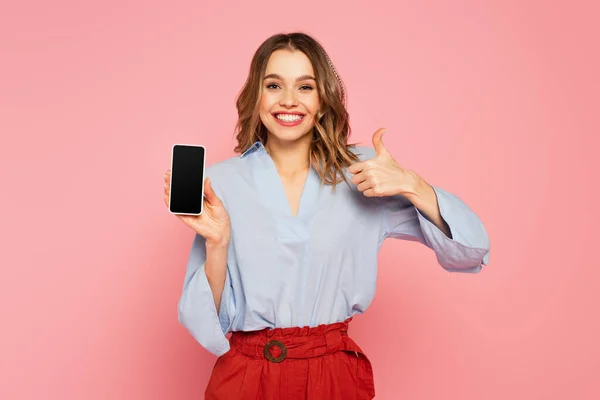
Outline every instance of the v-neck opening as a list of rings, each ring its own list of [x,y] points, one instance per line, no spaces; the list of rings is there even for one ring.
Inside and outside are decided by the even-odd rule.
[[[305,179],[300,196],[298,207],[296,215],[292,215],[292,208],[285,189],[284,182],[279,173],[273,159],[263,146],[259,146],[255,155],[260,157],[257,161],[263,166],[255,174],[255,182],[259,191],[259,195],[263,202],[276,213],[290,221],[301,221],[308,217],[315,207],[318,199],[320,183],[318,174],[311,165]],[[269,181],[273,184],[271,187]]]
[[[278,179],[279,192],[281,193],[284,200],[287,205],[287,217],[293,220],[296,220],[303,215],[306,205],[304,204],[307,200],[306,199],[309,188],[312,170],[313,170],[312,166],[309,166],[301,191],[300,196],[298,203],[298,208],[295,215],[293,213],[291,204],[286,191],[284,181],[281,176],[274,161],[270,155],[265,149],[265,154],[269,159],[275,173]]]

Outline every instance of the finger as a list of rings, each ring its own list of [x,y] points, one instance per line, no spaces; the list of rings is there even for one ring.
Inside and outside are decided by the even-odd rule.
[[[372,189],[373,186],[371,182],[367,181],[365,181],[357,185],[357,189],[362,192],[366,191],[367,190]]]
[[[351,178],[351,182],[356,185],[357,185],[366,180],[367,179],[366,175],[364,171],[361,171],[361,172],[355,175]]]
[[[362,161],[353,164],[348,167],[348,172],[354,174],[360,173],[366,166],[366,161]]]
[[[377,197],[377,196],[373,188],[369,188],[363,192],[363,195],[367,197]]]
[[[384,145],[382,138],[384,131],[385,133],[385,128],[379,128],[373,135],[372,140],[375,151],[377,156],[387,154],[387,151]]]
[[[220,205],[222,204],[220,200],[216,194],[213,189],[209,178],[207,177],[205,180],[205,188],[204,192],[206,199],[210,205]]]

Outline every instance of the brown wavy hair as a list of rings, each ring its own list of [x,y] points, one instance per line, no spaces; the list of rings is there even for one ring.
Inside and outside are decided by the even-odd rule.
[[[265,145],[267,141],[267,130],[259,117],[259,106],[262,93],[262,82],[270,55],[277,50],[284,49],[303,52],[311,61],[315,74],[320,103],[313,130],[313,139],[309,152],[310,163],[319,175],[323,184],[333,184],[335,189],[336,184],[343,180],[350,186],[343,172],[344,168],[359,160],[358,156],[351,151],[355,144],[348,144],[348,138],[350,134],[349,115],[346,109],[346,93],[343,83],[325,50],[315,39],[301,32],[285,34],[277,34],[270,37],[261,44],[253,56],[248,77],[236,101],[238,119],[235,130],[238,143],[234,150],[238,153],[245,152],[255,141],[260,141]]]

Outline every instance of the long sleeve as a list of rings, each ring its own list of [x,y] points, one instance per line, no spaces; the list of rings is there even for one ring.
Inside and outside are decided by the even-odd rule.
[[[235,304],[230,274],[228,268],[224,287],[221,299],[219,312],[217,312],[213,296],[205,271],[206,253],[205,240],[200,234],[195,234],[190,255],[188,260],[183,289],[178,305],[178,320],[205,349],[218,356],[225,354],[229,349],[229,342],[225,335],[230,331],[233,318],[235,314]]]
[[[434,250],[439,264],[449,272],[466,272],[475,273],[480,272],[482,265],[488,265],[490,244],[488,235],[480,219],[463,201],[453,194],[434,186],[441,215],[450,228],[452,239],[448,237],[419,211],[409,200],[400,195],[381,198],[383,219],[383,232],[384,238],[389,237],[419,242]]]

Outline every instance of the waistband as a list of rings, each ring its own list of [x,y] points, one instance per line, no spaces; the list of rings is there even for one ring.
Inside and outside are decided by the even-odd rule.
[[[338,322],[330,324],[324,324],[314,327],[267,328],[259,331],[233,331],[230,341],[231,347],[249,357],[256,359],[266,359],[273,362],[280,362],[287,358],[294,359],[301,359],[321,356],[343,350],[356,351],[353,346],[354,342],[348,337],[348,327],[352,317],[342,322]]]
[[[352,316],[344,321],[312,327],[267,328],[259,331],[233,331],[230,340],[231,349],[251,358],[254,365],[250,373],[259,376],[266,361],[281,363],[288,359],[304,359],[322,356],[340,351],[344,351],[354,353],[358,360],[358,369],[356,373],[358,392],[358,399],[371,399],[375,396],[372,367],[370,361],[362,350],[348,335],[348,329]],[[257,388],[247,397],[254,399]]]

